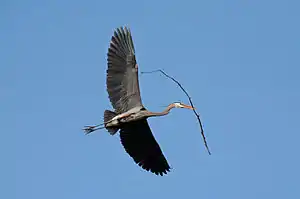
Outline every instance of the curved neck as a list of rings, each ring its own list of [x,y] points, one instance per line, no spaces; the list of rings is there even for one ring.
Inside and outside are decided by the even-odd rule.
[[[174,109],[175,107],[176,106],[172,103],[173,104],[169,104],[165,110],[161,112],[149,112],[148,116],[151,117],[160,116],[167,115],[173,107]]]

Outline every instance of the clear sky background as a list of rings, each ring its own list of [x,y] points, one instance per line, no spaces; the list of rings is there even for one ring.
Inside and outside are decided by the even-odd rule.
[[[98,0],[74,1],[2,0],[0,4],[1,42],[0,52],[1,142],[1,198],[44,199],[160,198],[251,199],[255,198],[264,199],[300,198],[299,122],[300,104],[300,65],[299,56],[300,50],[299,1],[259,0],[227,0],[143,1],[139,0],[125,1],[106,1]],[[123,25],[129,25],[132,30],[140,71],[148,71],[161,68],[178,79],[189,92],[201,116],[212,155],[208,155],[204,147],[196,119],[190,110],[174,109],[169,116],[149,119],[150,126],[173,170],[166,176],[160,177],[139,168],[125,152],[117,136],[112,137],[105,131],[99,131],[86,137],[81,129],[84,125],[102,122],[103,111],[111,108],[105,86],[107,48],[114,29]],[[188,103],[187,98],[174,83],[158,74],[140,76],[141,92],[144,105],[151,111],[161,111],[165,105],[178,100]]]

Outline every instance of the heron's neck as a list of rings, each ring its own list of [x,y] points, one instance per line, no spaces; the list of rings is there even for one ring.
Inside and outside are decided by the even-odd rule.
[[[164,111],[160,112],[150,112],[149,117],[161,116],[166,115],[169,113],[172,108],[175,108],[175,105],[173,104],[172,104],[168,105],[168,106]]]

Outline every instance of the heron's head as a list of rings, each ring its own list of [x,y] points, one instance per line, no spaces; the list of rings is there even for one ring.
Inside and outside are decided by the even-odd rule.
[[[194,108],[192,106],[184,104],[180,102],[176,102],[174,103],[173,103],[175,108],[184,108],[193,110]]]

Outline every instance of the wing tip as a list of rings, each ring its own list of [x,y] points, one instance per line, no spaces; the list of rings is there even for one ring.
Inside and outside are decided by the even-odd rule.
[[[150,168],[150,172],[151,172],[158,176],[165,176],[171,172],[171,168],[165,168],[164,170],[160,171],[152,171]]]
[[[145,164],[146,162],[144,161],[140,161],[142,162],[136,162],[139,167],[140,165],[140,167],[148,172],[150,172],[158,176],[162,176],[167,175],[170,171],[171,173],[171,169],[172,169],[167,162],[161,163],[163,162],[157,162],[155,166],[152,165],[154,164]],[[150,166],[151,165],[153,166]]]
[[[125,29],[125,31],[130,33],[131,32],[130,29],[129,25],[124,25],[117,27],[115,30],[115,32],[119,30],[120,31],[124,31]]]
[[[129,26],[127,25],[122,25],[124,26],[120,26],[114,29],[114,35],[118,35],[123,34],[124,36],[127,35],[131,36],[131,31]]]
[[[111,39],[110,46],[114,44],[115,43],[124,50],[128,53],[130,53],[135,54],[135,50],[132,37],[131,31],[128,25],[124,25],[115,29],[113,35]]]

